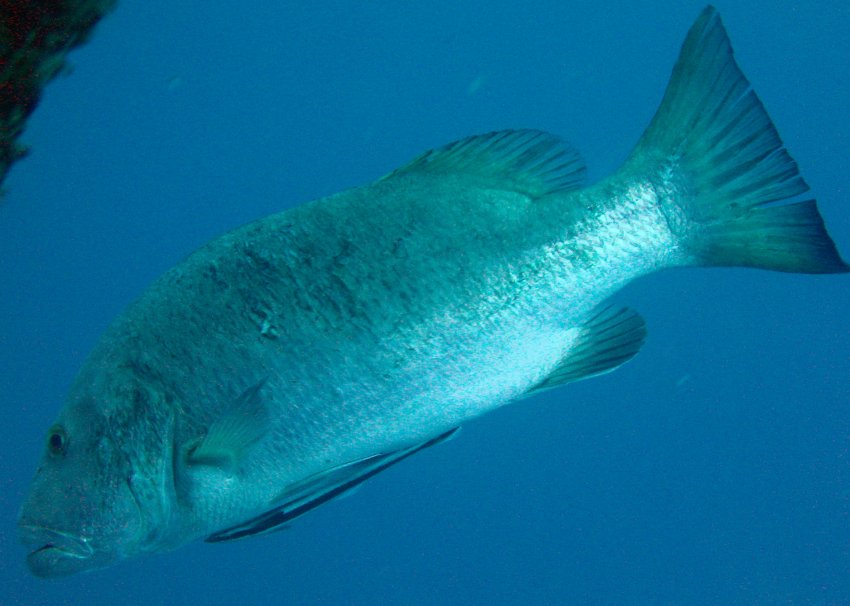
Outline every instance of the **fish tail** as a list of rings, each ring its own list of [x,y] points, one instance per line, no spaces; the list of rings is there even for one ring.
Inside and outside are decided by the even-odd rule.
[[[798,273],[837,273],[850,271],[829,235],[814,200],[787,201],[808,190],[795,162],[784,147],[773,123],[735,61],[730,43],[717,11],[711,5],[705,9],[689,31],[659,109],[627,162],[627,168],[649,173],[663,200],[662,204],[669,226],[677,235],[689,264],[716,266],[744,266]]]

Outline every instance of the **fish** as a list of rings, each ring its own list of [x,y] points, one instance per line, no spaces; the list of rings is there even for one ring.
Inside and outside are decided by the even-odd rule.
[[[224,542],[275,532],[320,505],[347,494],[387,468],[455,436],[462,425],[500,406],[616,369],[636,355],[648,334],[638,312],[608,304],[609,297],[636,278],[667,268],[693,266],[751,267],[784,272],[824,274],[850,271],[830,237],[814,200],[798,198],[809,189],[758,97],[736,62],[718,11],[708,5],[689,30],[659,108],[624,164],[612,175],[587,186],[584,163],[576,151],[553,134],[531,129],[498,131],[467,138],[427,152],[372,183],[300,205],[243,226],[212,240],[161,276],[107,328],[78,373],[56,422],[47,430],[44,451],[17,521],[29,568],[38,577],[56,577],[105,567],[137,556],[172,550],[192,541]]]

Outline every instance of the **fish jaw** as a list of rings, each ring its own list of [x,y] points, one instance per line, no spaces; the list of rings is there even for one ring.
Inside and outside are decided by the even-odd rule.
[[[26,559],[29,569],[35,576],[43,578],[66,576],[84,570],[105,566],[107,562],[98,563],[95,551],[87,538],[56,530],[33,525],[21,525],[20,530],[22,542],[35,548],[28,554]]]

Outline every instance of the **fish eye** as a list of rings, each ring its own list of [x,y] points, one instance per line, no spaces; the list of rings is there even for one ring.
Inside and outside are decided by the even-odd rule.
[[[55,425],[48,432],[47,444],[49,452],[54,455],[64,454],[67,447],[68,439],[67,434],[63,427]]]

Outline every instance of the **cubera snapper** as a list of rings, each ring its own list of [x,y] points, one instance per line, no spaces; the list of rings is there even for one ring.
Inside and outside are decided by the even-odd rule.
[[[463,423],[507,403],[565,383],[611,371],[637,354],[646,334],[643,320],[634,311],[603,306],[607,297],[641,275],[675,266],[748,266],[788,272],[833,273],[850,271],[829,237],[814,201],[793,199],[808,189],[760,102],[737,65],[717,12],[708,6],[689,31],[659,110],[621,169],[600,183],[584,188],[584,165],[576,152],[548,133],[529,130],[504,131],[471,137],[428,152],[376,182],[294,208],[247,225],[210,242],[157,280],[103,335],[80,372],[56,423],[48,430],[45,451],[18,521],[23,540],[33,548],[27,560],[33,574],[50,577],[101,567],[141,554],[172,549],[200,537],[217,542],[270,532],[420,450],[448,438]]]

